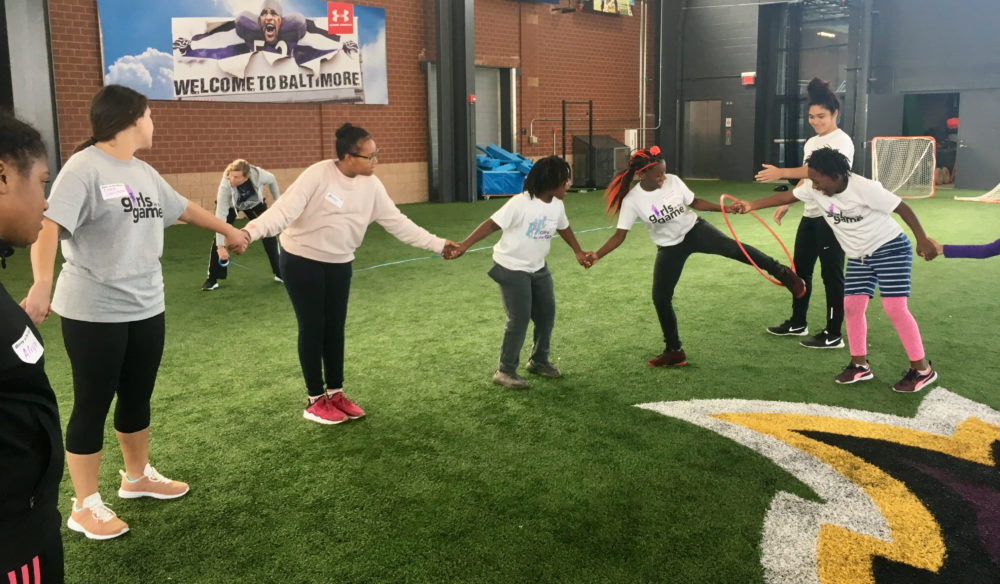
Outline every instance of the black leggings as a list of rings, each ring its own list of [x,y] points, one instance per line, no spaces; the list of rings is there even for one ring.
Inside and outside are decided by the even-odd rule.
[[[806,283],[806,292],[804,296],[793,301],[792,325],[805,326],[807,322],[807,312],[813,287],[812,280],[816,260],[819,259],[826,298],[826,330],[832,335],[839,335],[844,318],[843,302],[845,282],[845,254],[826,220],[821,217],[803,217],[798,227],[794,247],[794,261],[797,273]]]
[[[98,323],[62,318],[62,328],[66,350],[71,363],[74,387],[74,402],[66,432],[66,448],[68,452],[81,455],[93,454],[102,450],[105,423],[112,399],[117,395],[114,417],[114,427],[120,433],[134,433],[148,428],[150,423],[150,401],[164,347],[165,321],[164,312],[145,320],[120,323]]]
[[[693,253],[705,253],[723,256],[746,264],[750,263],[735,241],[725,235],[711,224],[700,218],[680,243],[670,246],[659,247],[654,266],[652,296],[663,334],[666,350],[678,350],[682,345],[679,336],[676,316],[672,304],[673,294],[687,258]],[[757,249],[744,243],[743,247],[761,269],[774,276],[781,264]]]
[[[341,264],[321,262],[294,255],[282,250],[280,257],[282,275],[298,322],[298,355],[308,394],[312,396],[321,396],[326,388],[335,389],[343,387],[344,377],[344,332],[352,271],[351,262]]]

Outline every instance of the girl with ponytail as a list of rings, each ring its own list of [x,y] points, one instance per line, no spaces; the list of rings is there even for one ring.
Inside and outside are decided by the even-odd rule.
[[[590,256],[595,262],[617,248],[624,240],[635,221],[640,220],[646,225],[653,243],[658,247],[653,273],[653,300],[664,338],[665,350],[649,361],[648,366],[662,367],[685,365],[687,361],[678,332],[677,318],[672,305],[673,294],[688,256],[694,253],[705,253],[723,256],[749,265],[749,261],[734,240],[728,237],[692,211],[721,211],[720,205],[696,197],[679,177],[666,173],[666,166],[659,148],[655,146],[633,153],[627,169],[616,177],[606,191],[608,212],[619,215],[616,231],[596,253]],[[797,297],[805,293],[805,283],[787,267],[749,245],[743,246],[758,266],[776,278]],[[638,185],[632,186],[633,179],[639,179]]]
[[[40,323],[53,311],[60,315],[63,338],[72,369],[74,400],[66,431],[66,460],[75,496],[67,527],[91,539],[106,540],[125,534],[130,527],[103,503],[98,487],[107,413],[115,400],[114,426],[124,461],[118,497],[172,499],[188,493],[188,484],[163,477],[149,463],[150,433],[150,402],[165,344],[164,286],[161,263],[165,229],[179,220],[218,232],[238,254],[246,247],[249,237],[176,192],[151,166],[134,156],[137,151],[152,148],[154,127],[146,96],[120,85],[106,85],[94,96],[90,111],[91,137],[80,145],[61,170],[52,187],[41,233],[30,251],[34,282],[21,306],[35,323]],[[61,245],[64,260],[52,293],[57,246]]]
[[[820,262],[826,298],[826,328],[799,343],[808,348],[844,348],[841,330],[844,319],[843,301],[845,282],[844,269],[845,255],[833,232],[824,219],[824,210],[814,203],[806,203],[796,234],[793,259],[798,273],[805,281],[807,288],[804,296],[793,300],[791,317],[780,324],[767,327],[767,331],[776,335],[808,336],[807,314],[812,288],[812,276],[817,258]],[[830,86],[819,78],[813,78],[807,89],[809,99],[808,122],[817,134],[807,140],[804,147],[803,166],[795,168],[781,168],[767,164],[755,177],[758,182],[769,182],[783,179],[798,179],[799,186],[809,173],[806,162],[813,152],[825,147],[830,147],[845,155],[849,162],[854,158],[854,146],[850,137],[837,127],[839,101]],[[788,209],[789,205],[783,205],[774,210],[773,218],[779,226]]]

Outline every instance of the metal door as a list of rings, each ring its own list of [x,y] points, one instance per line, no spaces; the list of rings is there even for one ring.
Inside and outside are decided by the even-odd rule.
[[[721,141],[722,121],[721,116],[722,104],[721,100],[693,100],[685,102],[681,155],[682,178],[715,179],[719,178],[719,169],[722,150]]]
[[[997,114],[1000,110],[1000,89],[961,91],[958,137],[958,149],[956,158],[955,179],[956,188],[988,191],[1000,183],[1000,167],[997,163],[996,153],[1000,150],[1000,119]]]

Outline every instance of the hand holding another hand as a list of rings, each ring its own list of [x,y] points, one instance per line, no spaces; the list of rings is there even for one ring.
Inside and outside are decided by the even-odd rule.
[[[232,232],[225,235],[225,247],[230,251],[238,255],[244,253],[251,242],[251,237],[248,231],[244,229],[237,230],[233,228]]]
[[[442,257],[446,260],[450,260],[455,259],[464,254],[466,250],[461,244],[459,244],[447,239],[445,245],[441,253]]]

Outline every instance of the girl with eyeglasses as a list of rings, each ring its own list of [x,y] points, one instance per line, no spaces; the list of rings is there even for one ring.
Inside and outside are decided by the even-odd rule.
[[[365,412],[344,395],[344,358],[345,326],[354,252],[361,245],[368,225],[375,221],[402,242],[437,253],[455,246],[453,242],[437,237],[417,225],[400,211],[390,198],[383,184],[374,174],[379,153],[374,138],[362,128],[346,123],[336,131],[336,159],[320,161],[304,171],[274,205],[245,227],[252,241],[281,234],[280,270],[298,322],[298,355],[308,395],[302,417],[312,422],[331,425],[364,416]]]

